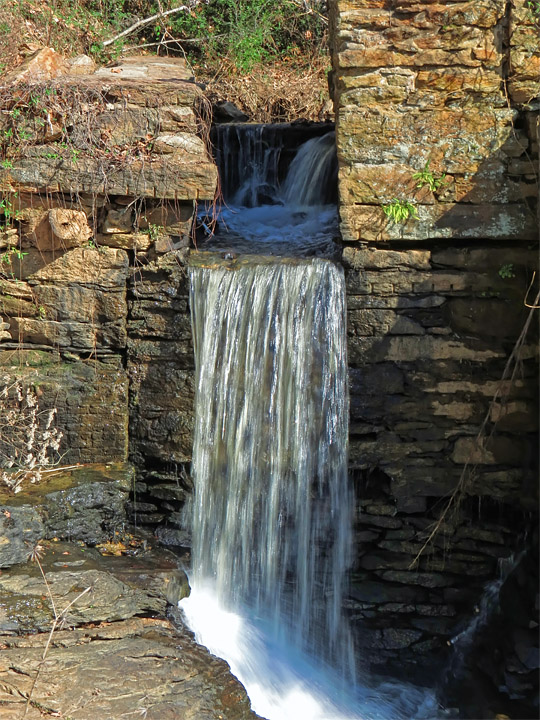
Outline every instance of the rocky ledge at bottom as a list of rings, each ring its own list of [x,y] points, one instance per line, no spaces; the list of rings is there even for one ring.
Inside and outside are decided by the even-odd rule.
[[[148,720],[254,720],[258,717],[252,712],[244,689],[231,674],[226,663],[214,657],[193,641],[188,632],[177,628],[166,619],[134,618],[128,620],[56,632],[32,692],[32,688],[49,634],[41,634],[0,638],[0,719],[24,718],[34,720],[48,716],[74,720],[120,720],[139,717]],[[31,691],[30,706],[25,717],[25,707]]]
[[[232,674],[226,662],[215,657],[195,642],[192,635],[181,623],[177,602],[189,593],[186,578],[176,557],[164,549],[154,547],[148,537],[126,535],[123,542],[111,542],[92,548],[80,543],[45,541],[34,547],[33,560],[0,571],[0,720],[35,720],[51,716],[68,720],[124,720],[138,718],[149,720],[257,720],[244,688]]]

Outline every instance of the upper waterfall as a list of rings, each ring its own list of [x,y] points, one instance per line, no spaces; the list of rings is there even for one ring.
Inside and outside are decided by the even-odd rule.
[[[213,227],[213,233],[203,241],[201,248],[207,250],[225,250],[254,254],[281,255],[308,255],[333,256],[337,250],[334,241],[338,234],[337,201],[337,161],[335,147],[335,133],[326,129],[324,134],[313,137],[293,149],[287,145],[286,138],[291,128],[281,129],[277,126],[251,125],[226,125],[219,128],[216,137],[216,160],[219,169],[223,200],[218,206],[216,215],[213,209],[206,208],[201,216],[207,230]]]

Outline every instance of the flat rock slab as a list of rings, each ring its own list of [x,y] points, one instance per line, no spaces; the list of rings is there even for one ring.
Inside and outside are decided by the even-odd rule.
[[[139,718],[150,720],[244,720],[258,718],[250,709],[249,700],[241,684],[232,676],[227,663],[212,656],[194,642],[187,631],[178,630],[169,620],[135,618],[129,620],[80,629],[59,631],[55,633],[32,694],[27,720],[37,720],[47,716],[69,718],[73,720],[117,720]],[[39,666],[48,635],[44,633],[18,638],[0,638],[0,719],[23,718],[26,702]]]
[[[179,567],[176,557],[167,551],[146,546],[134,538],[134,545],[131,549],[126,543],[106,543],[100,548],[104,552],[131,551],[138,555],[104,556],[96,549],[73,543],[59,542],[46,542],[39,546],[41,565],[47,579],[47,586],[37,562],[30,562],[13,567],[9,571],[0,573],[0,635],[16,635],[22,632],[44,632],[51,628],[54,618],[51,596],[58,614],[65,618],[65,624],[74,627],[92,623],[110,622],[138,616],[165,616],[168,604],[176,606],[179,600],[189,595],[189,585],[185,574]]]
[[[44,476],[39,484],[25,486],[21,492],[14,494],[6,489],[0,487],[0,568],[25,562],[36,543],[41,539],[57,537],[83,541],[94,544],[109,540],[117,527],[121,528],[125,523],[126,519],[124,506],[132,483],[132,471],[129,465],[121,463],[112,463],[104,465],[86,465]]]
[[[211,656],[206,649],[196,644],[190,632],[165,618],[168,608],[178,617],[177,602],[189,593],[188,581],[175,556],[165,550],[154,548],[144,538],[131,538],[122,543],[106,543],[97,550],[78,543],[44,542],[39,546],[41,570],[36,560],[0,572],[0,719],[59,717],[74,720],[117,720],[136,717],[152,719],[242,720],[254,717],[244,688],[231,674],[226,662]],[[53,600],[59,620],[54,631]],[[122,557],[109,554],[124,551]],[[30,702],[26,716],[25,709],[29,696]]]

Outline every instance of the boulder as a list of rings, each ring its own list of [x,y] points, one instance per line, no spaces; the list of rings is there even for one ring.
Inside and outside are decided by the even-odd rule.
[[[29,57],[25,59],[23,63],[3,77],[2,84],[6,85],[18,83],[24,83],[41,82],[53,79],[68,73],[70,68],[69,62],[52,48],[46,47],[38,50]]]

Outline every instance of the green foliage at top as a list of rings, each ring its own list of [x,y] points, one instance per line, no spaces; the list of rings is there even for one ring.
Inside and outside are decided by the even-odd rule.
[[[322,3],[312,2],[296,4],[287,0],[211,0],[196,7],[189,13],[179,13],[164,19],[164,23],[157,23],[154,29],[155,37],[162,37],[167,33],[169,37],[177,38],[188,53],[199,61],[213,62],[219,57],[228,59],[240,72],[247,73],[256,65],[278,58],[290,60],[318,52],[323,42],[326,24],[316,9]]]
[[[528,11],[532,19],[536,21],[536,22],[540,21],[540,0],[527,0],[525,4]]]
[[[50,46],[65,55],[93,52],[99,62],[105,62],[127,49],[145,48],[147,52],[184,53],[200,67],[207,66],[211,73],[222,61],[238,73],[248,73],[254,66],[277,60],[305,65],[324,48],[327,23],[325,15],[326,2],[322,0],[214,0],[202,1],[187,11],[180,11],[155,20],[152,24],[143,24],[133,32],[104,49],[103,43],[139,21],[186,4],[186,0],[50,0],[46,3],[36,0],[0,0],[0,70],[17,65],[17,46],[21,41]]]

